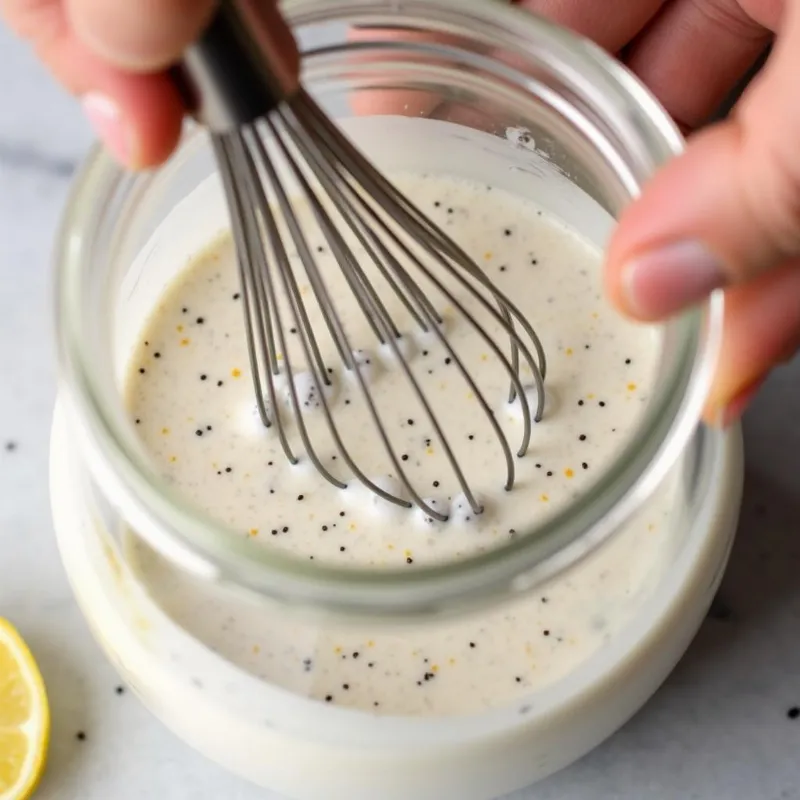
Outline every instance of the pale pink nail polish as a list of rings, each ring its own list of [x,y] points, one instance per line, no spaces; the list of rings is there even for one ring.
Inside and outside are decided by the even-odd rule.
[[[118,107],[114,101],[104,95],[91,93],[84,96],[82,102],[84,112],[95,132],[109,152],[123,165],[130,165],[133,154],[133,138]]]
[[[700,302],[714,290],[724,287],[727,282],[727,277],[722,264],[708,249],[698,242],[687,241],[668,245],[644,254],[632,260],[623,271],[623,285],[630,311],[645,319],[663,318]]]

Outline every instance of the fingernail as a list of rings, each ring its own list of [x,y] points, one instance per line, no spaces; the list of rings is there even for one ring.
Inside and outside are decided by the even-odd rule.
[[[134,155],[133,136],[127,125],[116,103],[105,95],[93,93],[84,96],[82,101],[83,109],[95,132],[106,148],[114,157],[117,161],[124,165],[130,166]]]
[[[765,382],[765,378],[760,378],[741,391],[734,398],[725,408],[722,413],[721,423],[723,428],[728,428],[738,420],[743,414]]]
[[[630,311],[640,317],[647,319],[661,318],[697,304],[713,291],[722,287],[728,282],[722,265],[717,258],[700,243],[688,241],[668,245],[635,258],[623,269],[623,285]]]

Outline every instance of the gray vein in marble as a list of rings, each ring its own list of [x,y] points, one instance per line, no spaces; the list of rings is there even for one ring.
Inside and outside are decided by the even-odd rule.
[[[34,171],[66,179],[72,176],[78,165],[78,159],[54,155],[43,151],[21,142],[5,141],[0,138],[0,166],[21,171]]]

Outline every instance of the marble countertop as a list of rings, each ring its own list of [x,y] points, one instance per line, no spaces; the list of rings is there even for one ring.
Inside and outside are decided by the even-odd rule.
[[[41,666],[51,697],[53,724],[49,769],[37,797],[46,800],[139,800],[152,797],[167,800],[256,800],[270,795],[224,773],[176,739],[127,692],[118,693],[119,680],[93,640],[73,600],[58,558],[50,520],[47,490],[47,449],[54,390],[49,287],[51,242],[71,175],[91,139],[74,103],[51,84],[29,51],[0,28],[0,262],[0,616],[12,619],[29,642]],[[748,462],[741,528],[718,605],[677,669],[654,698],[621,732],[571,769],[516,797],[540,800],[781,800],[800,797],[800,720],[791,720],[786,711],[800,703],[800,416],[800,358],[775,374],[745,420]]]

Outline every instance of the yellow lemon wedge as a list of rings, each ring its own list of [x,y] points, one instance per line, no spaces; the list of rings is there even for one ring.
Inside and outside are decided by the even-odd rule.
[[[27,646],[12,625],[0,617],[0,800],[22,800],[31,797],[44,770],[50,727],[49,710],[44,684],[39,670]]]

